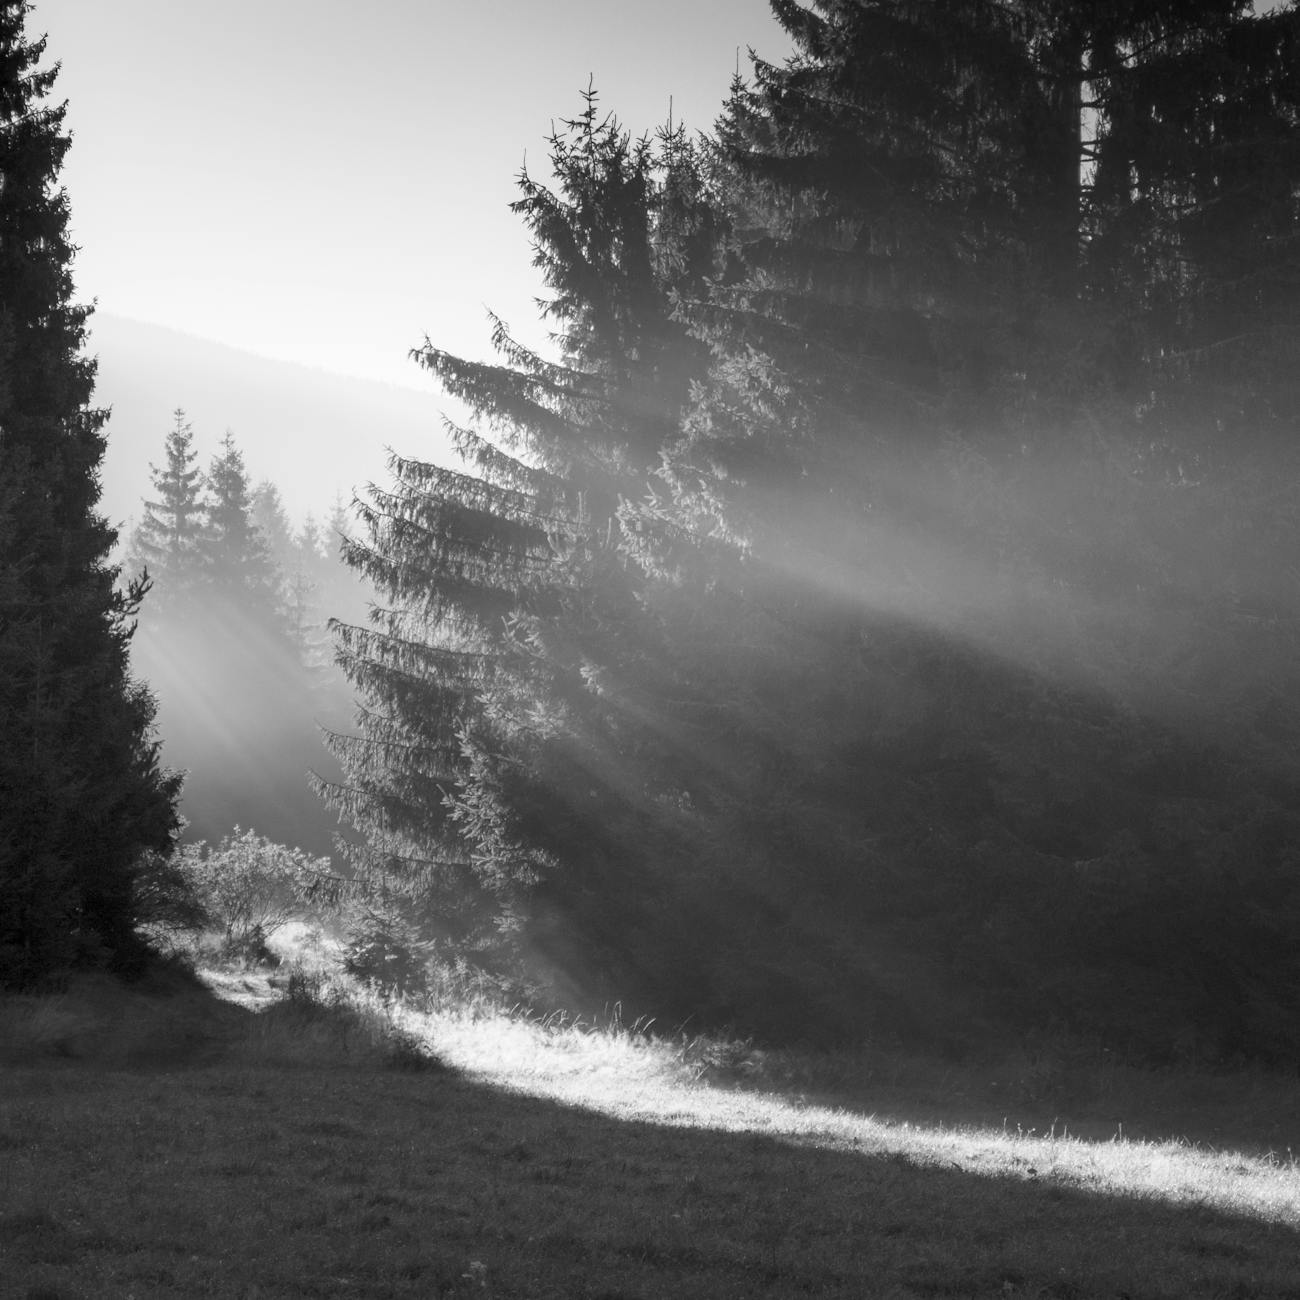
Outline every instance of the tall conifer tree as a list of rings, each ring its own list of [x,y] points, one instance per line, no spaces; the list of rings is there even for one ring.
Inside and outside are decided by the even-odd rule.
[[[357,507],[369,539],[347,543],[348,558],[388,600],[369,628],[339,627],[341,661],[364,697],[360,736],[333,740],[351,780],[325,792],[367,838],[352,854],[369,878],[419,897],[437,935],[499,952],[501,929],[526,924],[533,950],[563,943],[560,918],[589,943],[588,960],[601,962],[620,936],[618,925],[599,933],[617,875],[628,912],[654,883],[654,845],[672,832],[659,793],[672,785],[671,738],[646,728],[634,700],[673,675],[655,659],[655,619],[642,600],[643,569],[631,559],[619,501],[644,498],[705,356],[672,319],[672,292],[698,289],[712,268],[716,240],[693,149],[679,130],[636,143],[587,94],[584,111],[551,139],[554,190],[523,174],[516,208],[534,236],[537,263],[551,292],[543,312],[554,325],[559,358],[551,362],[513,341],[504,322],[493,322],[499,366],[465,361],[428,345],[417,357],[486,427],[449,430],[474,475],[395,456],[396,485]]]
[[[29,984],[77,959],[108,956],[126,962],[137,950],[133,893],[136,865],[147,850],[167,851],[173,838],[179,779],[161,774],[151,732],[154,705],[147,691],[130,678],[127,651],[139,587],[122,596],[115,591],[116,570],[107,559],[116,536],[96,509],[106,416],[90,406],[95,367],[82,353],[88,309],[73,305],[67,197],[54,186],[70,139],[62,130],[64,109],[46,104],[58,69],[39,69],[45,42],[25,38],[26,3],[0,2],[0,575],[0,959],[0,983]]]

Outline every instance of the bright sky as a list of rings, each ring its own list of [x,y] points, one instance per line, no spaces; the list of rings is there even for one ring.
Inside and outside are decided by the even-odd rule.
[[[713,123],[743,47],[778,60],[789,48],[763,0],[409,0],[74,0],[35,0],[27,32],[49,34],[47,57],[63,63],[55,93],[67,99],[74,140],[62,177],[70,197],[78,300],[97,299],[101,311],[170,327],[265,355],[368,378],[426,388],[407,353],[428,334],[437,345],[469,355],[486,355],[485,305],[497,310],[524,338],[535,337],[533,298],[540,289],[523,226],[507,209],[525,150],[536,174],[542,173],[551,120],[576,115],[590,74],[606,106],[637,134],[673,116],[703,130]]]

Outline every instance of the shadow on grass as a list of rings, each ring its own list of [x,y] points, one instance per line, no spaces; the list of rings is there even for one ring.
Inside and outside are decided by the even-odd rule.
[[[773,1136],[610,1118],[586,1109],[499,1090],[446,1071],[423,1075],[356,1067],[290,1068],[228,1062],[166,1072],[30,1067],[0,1071],[0,1274],[6,1296],[239,1296],[604,1297],[980,1297],[1248,1297],[1270,1300],[1299,1297],[1300,1236],[1294,1227],[1208,1209],[1058,1185],[1031,1168],[989,1176],[868,1150],[828,1150]]]
[[[405,1070],[418,1074],[447,1068],[405,1029],[381,1000],[358,998],[321,999],[315,986],[273,988],[264,973],[231,974],[212,988],[210,972],[201,980],[182,968],[156,970],[140,981],[125,982],[97,973],[74,976],[63,995],[0,997],[0,1066],[122,1070],[147,1073],[220,1065],[226,1068],[336,1069],[340,1067]],[[231,1000],[231,989],[240,993],[240,1001]]]

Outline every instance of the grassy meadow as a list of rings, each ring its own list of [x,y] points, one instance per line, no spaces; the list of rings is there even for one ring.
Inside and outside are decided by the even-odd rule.
[[[101,1297],[773,1297],[1300,1297],[1300,1092],[1293,1077],[1151,1071],[1045,1049],[993,1064],[926,1061],[879,1047],[836,1056],[761,1052],[745,1044],[619,1024],[616,1009],[598,1026],[532,1018],[467,997],[414,1010],[390,1005],[317,972],[209,972],[223,998],[173,972],[126,990],[102,978],[83,978],[58,996],[0,1002],[0,1296],[42,1300]]]

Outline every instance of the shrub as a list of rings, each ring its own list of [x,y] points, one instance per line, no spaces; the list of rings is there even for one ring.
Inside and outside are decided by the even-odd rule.
[[[182,847],[177,858],[182,875],[188,880],[210,923],[223,932],[226,954],[251,961],[268,959],[267,940],[288,921],[301,917],[310,910],[307,899],[316,880],[330,871],[329,859],[316,858],[237,827],[214,848],[202,843]]]

